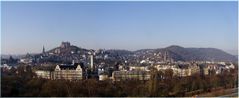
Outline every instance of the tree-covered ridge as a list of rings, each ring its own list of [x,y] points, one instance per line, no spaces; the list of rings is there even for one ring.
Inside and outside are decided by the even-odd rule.
[[[153,49],[143,49],[135,51],[121,50],[116,49],[102,50],[103,52],[96,53],[95,56],[103,56],[107,55],[107,57],[118,59],[139,60],[141,60],[145,58],[156,59],[158,56],[154,56],[154,54],[160,54],[159,56],[162,56],[162,58],[157,60],[162,60],[166,52],[167,52],[168,59],[172,59],[175,61],[218,61],[235,62],[237,61],[237,57],[228,53],[225,52],[219,49],[213,48],[186,48],[179,46],[173,45],[165,48]],[[63,49],[59,47],[53,49],[47,52],[49,53],[53,53],[57,50],[61,50],[61,54],[57,54],[57,56],[61,56],[60,58],[64,60],[64,58],[66,55],[69,59],[69,57],[73,59],[76,58],[83,58],[80,56],[84,55],[87,56],[88,54],[88,52],[92,51],[96,52],[98,50],[92,50],[88,49],[80,48],[76,46],[71,46],[68,48],[63,48]],[[70,58],[69,62],[71,60]],[[145,57],[143,58],[140,57]]]
[[[178,46],[172,46],[165,48],[160,51],[168,51],[173,59],[177,60],[190,61],[194,60],[195,61],[237,61],[237,58],[234,56],[219,49],[213,48],[185,48]]]

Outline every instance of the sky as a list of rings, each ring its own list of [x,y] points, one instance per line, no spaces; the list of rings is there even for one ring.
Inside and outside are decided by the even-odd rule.
[[[163,48],[172,45],[178,45],[184,47],[209,48],[217,48],[233,54],[237,54],[238,46],[238,23],[238,7],[237,2],[174,2],[95,2],[53,2],[1,2],[1,50],[2,54],[15,54],[38,53],[42,52],[43,45],[47,51],[60,45],[62,41],[69,41],[70,43],[79,47],[90,49],[124,49],[129,50],[148,49]]]

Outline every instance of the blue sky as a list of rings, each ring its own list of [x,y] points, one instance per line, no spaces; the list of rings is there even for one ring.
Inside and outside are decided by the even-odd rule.
[[[148,48],[161,48],[173,45],[179,45],[185,47],[209,47],[222,49],[228,52],[235,53],[238,46],[237,23],[238,7],[237,2],[2,2],[1,7],[1,42],[2,46],[1,51],[4,54],[24,54],[28,52],[33,53],[38,53],[42,51],[42,46],[44,45],[47,51],[48,50],[60,45],[61,41],[68,41],[77,46],[85,48],[97,49],[101,48],[106,49],[121,49],[134,50]]]

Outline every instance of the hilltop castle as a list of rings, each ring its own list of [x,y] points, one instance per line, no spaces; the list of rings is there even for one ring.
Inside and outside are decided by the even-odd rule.
[[[70,43],[71,42],[62,42],[60,46],[62,48],[66,48],[71,46]]]

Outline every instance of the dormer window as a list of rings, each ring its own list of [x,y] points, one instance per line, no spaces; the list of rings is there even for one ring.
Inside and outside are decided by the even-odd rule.
[[[77,66],[76,70],[82,70],[80,65],[77,65]]]

